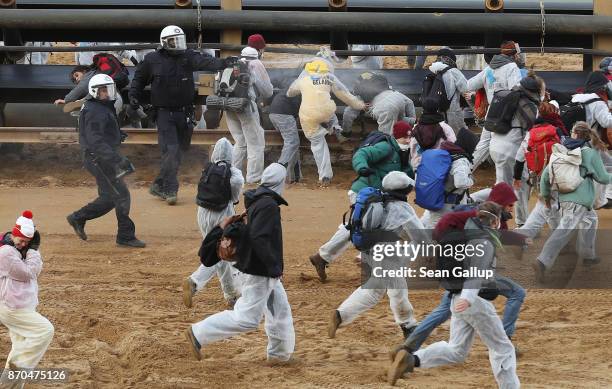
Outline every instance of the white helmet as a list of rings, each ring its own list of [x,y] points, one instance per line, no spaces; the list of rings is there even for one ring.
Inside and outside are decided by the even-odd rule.
[[[166,27],[161,31],[160,38],[160,43],[162,47],[167,50],[177,51],[181,51],[186,50],[186,40],[184,32],[180,27],[172,25]]]
[[[253,59],[258,59],[259,57],[259,53],[257,49],[247,46],[241,52],[241,56],[246,58]]]
[[[107,92],[110,100],[116,100],[116,90],[114,80],[109,76],[105,74],[96,74],[89,80],[88,87],[89,93],[94,99],[99,99],[98,93],[100,87],[106,87]]]

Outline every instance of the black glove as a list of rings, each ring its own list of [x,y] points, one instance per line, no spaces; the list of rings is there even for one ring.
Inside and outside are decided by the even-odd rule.
[[[128,133],[122,130],[120,130],[120,141],[123,143],[128,137]]]
[[[41,239],[38,230],[36,230],[29,244],[28,248],[31,249],[35,250],[39,250],[40,245],[40,241]]]
[[[235,56],[230,56],[224,59],[223,58],[224,63],[224,67],[229,67],[235,64],[239,59],[239,57]]]
[[[138,110],[140,106],[140,104],[139,100],[135,97],[131,96],[130,98],[129,96],[129,104],[134,110]]]
[[[366,168],[360,168],[358,172],[359,176],[364,177],[368,177],[376,172],[372,169],[368,167],[364,167]]]

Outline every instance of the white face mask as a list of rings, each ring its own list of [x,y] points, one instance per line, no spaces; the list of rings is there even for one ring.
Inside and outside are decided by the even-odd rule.
[[[402,151],[405,151],[410,149],[410,145],[408,144],[404,144],[398,143],[399,146]]]

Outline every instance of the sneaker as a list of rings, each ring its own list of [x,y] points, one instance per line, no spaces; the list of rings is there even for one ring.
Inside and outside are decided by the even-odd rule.
[[[183,301],[184,305],[188,308],[192,308],[192,299],[195,294],[196,290],[196,284],[192,281],[191,277],[187,277],[183,282],[182,284],[183,294]]]
[[[175,205],[177,202],[177,193],[175,192],[173,193],[169,193],[167,194],[165,199],[167,204],[173,206],[171,205]]]
[[[408,325],[407,324],[403,324],[399,325],[400,329],[401,329],[405,340],[409,338],[409,337],[416,328],[417,326],[417,324]]]
[[[532,260],[532,267],[535,271],[535,275],[537,283],[538,282],[543,282],[545,281],[546,269],[545,265],[540,261],[537,258]]]
[[[603,209],[612,209],[612,199],[608,198],[606,204],[598,208],[596,208],[596,210]]]
[[[189,343],[192,353],[196,360],[200,361],[202,357],[201,352],[201,347],[194,335],[191,327],[190,327],[185,331],[185,335]]]
[[[146,247],[146,243],[136,238],[132,238],[134,239],[126,240],[117,240],[116,242],[118,246],[134,248],[142,248]]]
[[[397,354],[387,373],[387,381],[389,385],[394,386],[397,380],[406,372],[412,372],[414,369],[415,360],[413,355],[409,353],[405,350],[400,350]]]
[[[166,195],[165,194],[157,183],[153,183],[150,187],[149,189],[149,193],[152,195],[161,199],[164,200],[166,199]]]
[[[398,352],[402,350],[404,350],[410,353],[412,352],[408,346],[405,346],[407,345],[403,343],[394,347],[388,352],[388,357],[389,355],[390,362],[394,362],[395,359]]]
[[[85,225],[85,221],[78,221],[72,214],[67,216],[67,221],[74,230],[74,231],[80,239],[86,241],[88,238],[86,234],[84,229]]]
[[[335,335],[337,330],[342,322],[342,320],[339,311],[335,310],[332,313],[332,315],[328,324],[328,335],[330,339],[336,338],[335,337]]]
[[[314,266],[320,281],[320,282],[324,283],[325,282],[327,277],[325,268],[327,267],[327,263],[318,253],[309,257],[310,259],[311,264]]]
[[[598,257],[593,257],[595,258],[583,258],[583,266],[587,266],[587,267],[599,264],[601,261],[602,260]]]

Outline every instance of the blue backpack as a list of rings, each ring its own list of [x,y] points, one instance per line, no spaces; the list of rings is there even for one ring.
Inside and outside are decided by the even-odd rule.
[[[346,212],[343,217],[343,224],[346,229],[350,231],[350,239],[353,244],[358,250],[363,251],[368,250],[377,243],[373,237],[377,230],[380,230],[384,219],[385,195],[381,190],[371,187],[365,187],[358,192],[356,202],[351,206],[348,223],[345,222]]]
[[[452,159],[449,152],[445,150],[435,149],[428,149],[423,152],[421,162],[418,167],[416,175],[415,193],[416,195],[416,204],[425,209],[435,211],[442,209],[445,203],[445,183],[452,165]]]

